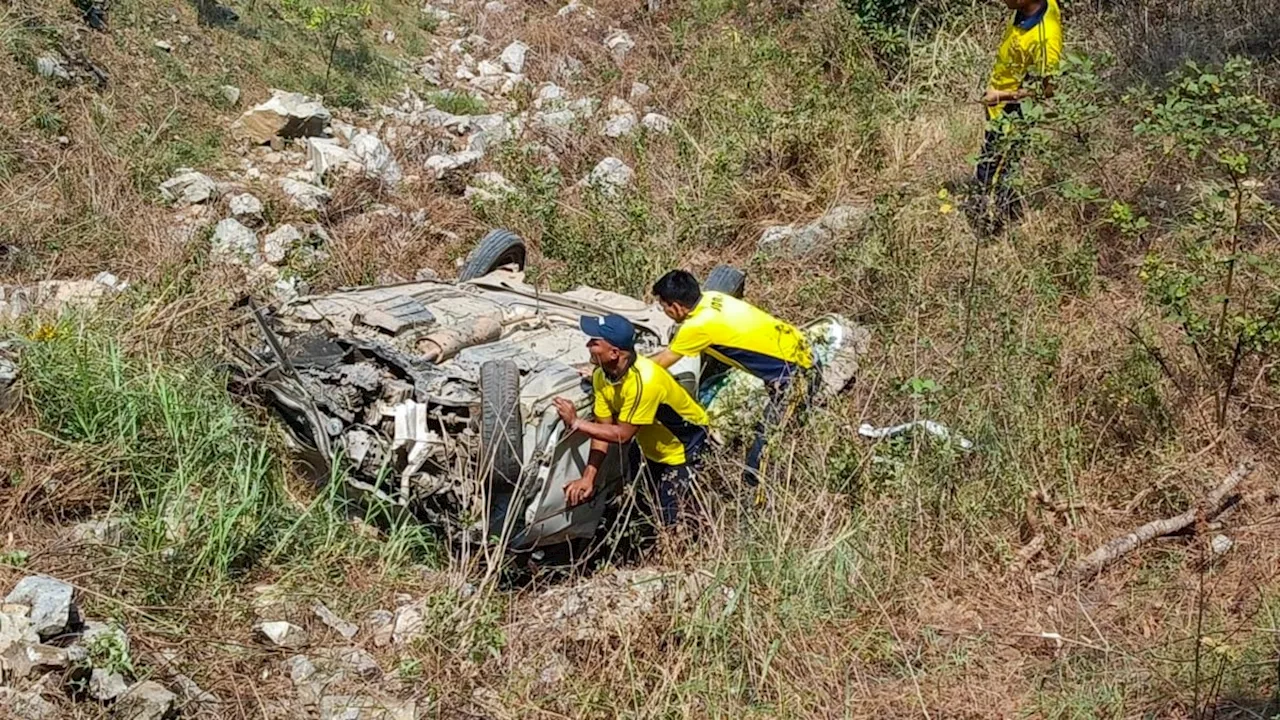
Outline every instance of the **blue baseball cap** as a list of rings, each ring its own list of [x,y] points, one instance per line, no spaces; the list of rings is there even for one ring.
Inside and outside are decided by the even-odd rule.
[[[627,351],[635,351],[635,329],[633,324],[624,317],[616,314],[610,314],[603,317],[589,316],[582,317],[579,324],[582,331],[591,338],[603,339],[618,348]]]

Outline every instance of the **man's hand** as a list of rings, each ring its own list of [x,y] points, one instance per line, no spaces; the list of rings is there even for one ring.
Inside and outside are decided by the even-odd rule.
[[[590,499],[594,492],[594,478],[584,476],[565,485],[564,488],[566,499],[566,506],[571,508],[583,503]]]
[[[576,408],[571,401],[563,397],[555,397],[553,403],[559,416],[566,427],[571,428],[578,419]]]
[[[993,106],[1000,103],[1006,101],[1005,93],[992,89],[987,89],[980,102],[984,105],[989,106]]]

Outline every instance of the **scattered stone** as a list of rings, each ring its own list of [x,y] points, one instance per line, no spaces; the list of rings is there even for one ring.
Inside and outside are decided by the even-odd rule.
[[[30,623],[30,606],[18,604],[7,604],[0,607],[0,657],[13,647],[23,644],[32,644],[39,643],[40,638]]]
[[[179,168],[176,175],[159,186],[160,195],[167,201],[180,206],[200,204],[207,202],[217,197],[218,191],[216,182],[207,176],[189,168]]]
[[[171,53],[173,50],[172,44],[166,41],[162,40],[158,40],[154,42],[154,46],[162,51]]]
[[[625,58],[635,46],[635,42],[627,32],[621,29],[612,31],[604,42],[604,46],[608,49],[617,63],[621,64]]]
[[[591,172],[584,180],[584,183],[606,194],[614,194],[631,183],[634,177],[634,171],[620,159],[615,157],[605,157]]]
[[[557,17],[567,17],[576,13],[582,13],[587,19],[595,17],[595,11],[591,8],[578,0],[570,0],[569,3],[557,10]]]
[[[68,536],[75,542],[115,546],[121,545],[126,538],[128,531],[128,522],[124,518],[114,517],[109,517],[81,522],[72,527]]]
[[[222,85],[219,89],[219,93],[229,106],[235,107],[239,102],[241,95],[241,89],[232,85]]]
[[[219,705],[223,702],[220,697],[213,693],[204,690],[188,676],[183,674],[175,674],[172,680],[177,687],[180,695],[185,702],[215,705]]]
[[[484,12],[491,14],[501,14],[506,12],[507,6],[497,0],[492,0],[484,5]]]
[[[284,224],[263,238],[263,254],[267,262],[274,264],[279,264],[283,262],[291,251],[300,244],[303,239],[303,235],[297,228],[290,224]]]
[[[656,113],[647,113],[641,120],[641,125],[650,131],[662,134],[666,134],[670,133],[673,127],[673,121],[669,118],[663,115]]]
[[[586,97],[574,101],[569,104],[569,109],[577,116],[585,120],[595,116],[599,106],[599,101],[594,98]]]
[[[297,626],[285,621],[270,621],[259,624],[258,630],[269,640],[278,647],[294,650],[300,650],[306,647],[309,641],[306,631]]]
[[[385,647],[394,640],[395,617],[392,612],[380,609],[372,611],[365,616],[363,624],[372,638],[375,647]]]
[[[390,45],[395,43],[397,36],[395,32],[390,29],[385,29],[381,35],[381,39],[384,44]]]
[[[633,82],[629,95],[630,102],[634,104],[643,104],[651,94],[651,89],[647,84],[640,82]]]
[[[5,604],[25,605],[30,608],[30,623],[33,630],[44,640],[66,632],[74,622],[78,622],[78,615],[73,600],[73,587],[63,582],[47,576],[36,575],[22,578],[5,599]]]
[[[303,280],[295,275],[291,275],[287,277],[282,277],[273,284],[272,289],[274,296],[281,305],[286,305],[292,303],[307,292],[307,285]]]
[[[349,672],[360,678],[367,680],[375,679],[382,675],[382,671],[375,658],[363,649],[356,647],[350,647],[338,651],[338,662]]]
[[[1221,534],[1217,534],[1211,540],[1211,549],[1214,555],[1222,556],[1231,550],[1235,543],[1228,536]]]
[[[173,708],[177,696],[155,681],[144,681],[134,685],[119,699],[113,710],[113,716],[122,720],[161,720],[167,716]]]
[[[464,199],[475,199],[483,201],[490,201],[498,199],[502,196],[517,193],[517,188],[498,172],[483,172],[476,174],[464,192]]]
[[[474,166],[484,157],[481,151],[469,150],[447,155],[432,155],[426,162],[426,166],[437,180],[444,180],[447,176]]]
[[[244,222],[255,224],[260,223],[262,219],[263,205],[259,199],[252,194],[242,193],[232,197],[229,202],[229,208],[233,217]]]
[[[518,136],[523,130],[522,124],[518,118],[509,119],[500,114],[472,116],[471,123],[479,129],[468,140],[467,150],[482,153],[486,152],[492,145],[508,141]]]
[[[400,183],[403,178],[402,172],[389,147],[376,136],[368,133],[364,133],[356,136],[351,143],[351,152],[362,167],[366,177],[378,180],[388,187],[394,187]]]
[[[86,690],[90,697],[101,702],[112,701],[128,692],[128,685],[121,674],[98,668],[93,668]]]
[[[566,91],[561,87],[553,83],[545,83],[538,88],[534,96],[534,105],[535,109],[553,109],[565,103],[567,99]]]
[[[291,680],[295,686],[301,685],[307,682],[318,673],[317,669],[310,659],[305,655],[296,655],[288,658],[283,664],[285,669],[289,674]]]
[[[8,711],[15,720],[54,720],[58,714],[58,710],[56,706],[44,699],[38,691],[18,692],[0,686],[0,699],[8,697],[0,707]]]
[[[420,268],[415,271],[414,280],[417,282],[434,282],[439,281],[440,278],[438,273],[433,268]]]
[[[826,247],[839,235],[855,232],[870,213],[870,208],[865,206],[846,206],[835,207],[813,222],[798,228],[794,225],[774,226],[767,228],[762,234],[757,244],[758,251],[768,254],[795,257],[806,255]]]
[[[567,109],[548,112],[539,112],[534,115],[533,125],[542,132],[557,135],[561,134],[574,126],[578,118],[572,110]]]
[[[71,76],[62,63],[60,59],[52,55],[43,55],[37,59],[35,65],[37,73],[43,77],[50,77],[65,81],[71,81]]]
[[[353,639],[359,631],[359,627],[352,623],[346,621],[333,612],[322,603],[318,602],[312,606],[313,613],[325,624],[347,640]]]
[[[553,67],[553,77],[558,81],[567,83],[572,81],[582,74],[585,69],[584,63],[572,56],[558,58]]]
[[[397,609],[395,615],[392,638],[396,645],[406,645],[420,634],[425,625],[425,618],[418,605],[406,605]]]
[[[232,126],[233,133],[256,144],[268,143],[277,138],[320,137],[332,118],[330,111],[320,102],[302,94],[273,90],[273,95],[269,100],[245,112]]]
[[[606,137],[617,138],[631,134],[638,125],[638,118],[633,108],[625,101],[615,97],[611,99],[606,107],[609,117],[604,126],[603,133]]]
[[[117,291],[123,291],[128,288],[129,284],[127,281],[122,281],[115,275],[108,271],[102,271],[93,278],[94,283],[110,288]]]
[[[328,203],[332,196],[330,192],[324,188],[311,183],[291,178],[283,178],[279,180],[282,191],[288,196],[295,207],[304,211],[319,211]]]
[[[417,714],[415,701],[380,700],[367,696],[325,696],[320,702],[320,720],[415,720]]]
[[[526,57],[529,47],[520,41],[515,41],[508,45],[502,52],[499,59],[509,72],[518,74],[523,72]]]
[[[211,240],[211,258],[214,262],[252,267],[262,264],[263,260],[259,254],[256,233],[234,218],[228,218],[219,222],[215,227]]]
[[[344,148],[333,139],[325,138],[308,138],[306,142],[309,163],[311,171],[319,178],[323,178],[344,168],[359,164],[353,153]]]
[[[421,9],[422,13],[438,22],[447,22],[455,17],[453,14],[445,10],[429,5],[424,5]]]
[[[15,319],[34,312],[56,314],[70,307],[93,309],[104,296],[117,289],[94,280],[47,280],[24,286],[0,286],[0,317]]]

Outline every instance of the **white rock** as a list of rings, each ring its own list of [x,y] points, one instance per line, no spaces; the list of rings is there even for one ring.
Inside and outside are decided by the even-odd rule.
[[[1223,555],[1232,549],[1234,543],[1227,535],[1219,534],[1213,537],[1211,541],[1211,550],[1216,555]]]
[[[507,11],[507,6],[497,0],[492,0],[486,3],[484,7],[485,12],[491,14],[501,14]]]
[[[651,94],[651,89],[647,84],[640,82],[633,82],[629,95],[630,102],[634,104],[643,104]]]
[[[302,295],[306,293],[306,285],[300,278],[294,275],[277,279],[272,286],[273,293],[278,302],[282,305],[286,305],[294,302]]]
[[[320,102],[302,94],[273,90],[273,95],[269,100],[246,111],[232,126],[233,133],[238,137],[248,139],[257,144],[269,143],[274,137],[291,138],[321,136],[332,118],[331,113]]]
[[[296,655],[288,658],[283,663],[285,670],[289,673],[291,681],[296,685],[301,685],[307,682],[316,675],[318,671],[313,662],[305,655]]]
[[[374,135],[367,133],[356,135],[351,144],[351,152],[361,165],[366,176],[377,180],[389,187],[394,187],[400,183],[403,178],[403,173],[389,147]]]
[[[43,55],[36,60],[36,69],[38,74],[44,77],[51,77],[66,81],[70,81],[71,77],[69,73],[63,65],[60,59],[52,55]]]
[[[309,640],[306,632],[302,628],[285,621],[268,621],[260,624],[258,629],[265,637],[278,647],[295,650],[300,650],[306,647]]]
[[[373,640],[375,647],[384,647],[390,644],[394,638],[395,616],[389,611],[380,609],[372,611],[365,616],[363,624]]]
[[[39,643],[40,639],[31,623],[30,616],[31,607],[21,604],[7,604],[0,607],[0,657],[4,656],[12,646]]]
[[[237,105],[241,96],[241,91],[238,87],[231,85],[222,85],[219,89],[220,96],[226,101],[228,105],[233,106]]]
[[[482,77],[494,77],[501,78],[504,74],[504,69],[502,65],[488,60],[484,60],[479,63],[477,67],[478,74]]]
[[[578,119],[577,115],[570,109],[547,112],[538,112],[534,117],[534,126],[544,131],[566,130],[573,127],[577,123]]]
[[[804,226],[787,225],[771,226],[763,232],[757,243],[757,247],[760,252],[776,255],[795,257],[806,255],[826,247],[839,235],[855,232],[870,213],[870,208],[865,206],[845,205],[835,207],[816,220]]]
[[[191,205],[204,203],[216,197],[218,193],[217,184],[210,178],[203,174],[187,168],[179,168],[176,175],[159,186],[160,195],[167,201],[179,205]]]
[[[483,153],[478,151],[470,150],[446,155],[432,155],[426,162],[426,166],[437,180],[444,178],[448,175],[460,170],[464,170],[477,164],[483,157]]]
[[[567,56],[556,59],[553,69],[553,77],[559,81],[568,83],[580,76],[585,69],[584,64],[576,58],[571,56]]]
[[[93,543],[110,546],[117,546],[123,543],[128,531],[128,522],[125,518],[113,517],[82,521],[71,528],[69,535],[73,541],[84,543]]]
[[[425,619],[420,609],[413,604],[399,608],[396,612],[392,632],[392,639],[396,645],[403,645],[407,644],[417,637],[425,626]]]
[[[635,42],[627,32],[619,29],[611,32],[604,42],[604,46],[608,49],[617,63],[621,64],[625,58],[635,46]]]
[[[588,119],[594,116],[598,110],[599,102],[596,98],[585,97],[574,101],[569,104],[569,109],[577,116],[584,119]]]
[[[584,183],[606,194],[613,194],[630,184],[634,178],[634,171],[620,159],[615,157],[605,157],[591,172],[584,180]]]
[[[356,136],[360,132],[358,128],[348,123],[336,119],[331,122],[330,127],[331,131],[335,134],[335,138],[343,142],[350,143]]]
[[[393,30],[387,29],[382,32],[381,37],[383,43],[389,45],[394,44],[397,38],[396,34]]]
[[[610,117],[606,122],[602,131],[603,136],[613,138],[618,138],[632,134],[637,126],[637,119],[634,114]]]
[[[509,72],[518,74],[523,72],[526,57],[529,47],[520,41],[511,42],[500,54],[500,60]]]
[[[315,175],[322,178],[339,173],[347,167],[359,165],[354,153],[344,148],[335,140],[327,138],[308,138],[306,142],[308,160],[310,168]]]
[[[212,235],[210,256],[213,262],[254,267],[264,262],[259,254],[256,233],[234,218],[227,218],[217,224]]]
[[[30,608],[29,619],[31,628],[42,638],[49,638],[65,632],[78,617],[73,600],[73,587],[63,582],[47,576],[34,575],[23,578],[5,598],[5,604],[25,605]]]
[[[229,202],[229,209],[233,217],[242,221],[261,222],[264,204],[256,197],[248,193],[242,193],[233,196]]]
[[[476,199],[482,201],[490,201],[498,199],[502,196],[517,193],[517,188],[513,185],[502,175],[496,172],[482,172],[475,175],[470,183],[464,190],[464,199]]]
[[[663,115],[656,113],[647,113],[641,120],[641,125],[651,131],[662,134],[666,134],[672,131],[673,125],[673,121],[669,118]]]
[[[313,613],[324,623],[344,638],[349,640],[355,637],[359,630],[358,626],[344,620],[322,603],[317,603],[312,606]]]
[[[595,17],[595,10],[588,6],[578,0],[570,0],[570,2],[557,10],[557,16],[562,17],[567,17],[576,13],[581,13],[584,17],[591,18]]]
[[[4,686],[0,686],[0,708],[10,713],[13,720],[55,720],[58,716],[58,708],[43,698],[38,690],[26,692],[15,692]]]
[[[146,681],[134,685],[119,699],[113,709],[112,717],[122,720],[160,720],[168,715],[173,707],[176,697],[173,693],[154,681]]]
[[[291,251],[299,245],[303,239],[303,235],[297,228],[290,224],[284,224],[263,238],[263,254],[267,262],[277,265],[283,262]]]
[[[375,679],[381,675],[382,671],[375,658],[361,648],[355,647],[350,647],[338,651],[338,661],[345,670],[362,679],[369,680]]]
[[[98,668],[93,668],[88,685],[88,693],[90,697],[101,702],[106,702],[116,699],[127,692],[128,686],[121,674]]]
[[[162,40],[158,40],[154,42],[154,46],[159,49],[166,52],[172,52],[173,48],[172,44],[166,41]]]
[[[120,280],[115,274],[108,271],[103,271],[94,276],[93,282],[116,291],[125,291],[129,286],[129,282]]]
[[[442,9],[429,5],[424,5],[421,9],[422,13],[432,18],[438,22],[446,22],[454,18],[454,14]]]
[[[534,98],[534,105],[535,109],[553,109],[564,104],[567,99],[566,91],[561,87],[553,83],[544,83],[536,90]]]
[[[324,188],[304,181],[289,177],[280,179],[279,183],[282,190],[290,199],[295,207],[304,211],[319,211],[328,203],[332,196],[330,192]]]

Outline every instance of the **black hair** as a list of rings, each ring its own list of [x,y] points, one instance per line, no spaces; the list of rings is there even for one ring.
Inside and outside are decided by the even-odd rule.
[[[652,289],[653,294],[662,301],[668,303],[677,303],[691,309],[697,305],[702,295],[698,281],[695,276],[685,270],[673,270],[666,273],[655,282]]]

